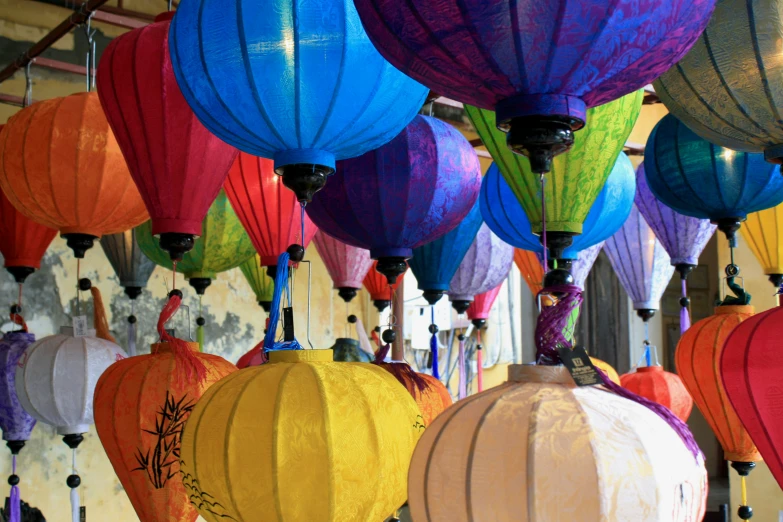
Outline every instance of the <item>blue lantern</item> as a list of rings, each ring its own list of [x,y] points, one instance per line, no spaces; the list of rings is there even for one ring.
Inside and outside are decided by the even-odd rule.
[[[583,233],[574,237],[572,245],[565,249],[562,260],[574,260],[578,258],[578,253],[609,238],[621,227],[630,214],[636,190],[635,172],[631,160],[621,152],[604,186],[591,208],[583,225]],[[493,232],[504,241],[518,248],[543,254],[540,237],[532,232],[530,222],[521,205],[494,162],[483,179],[479,200],[482,217]]]
[[[645,175],[650,189],[657,199],[681,214],[702,219],[711,219],[733,244],[736,231],[749,213],[771,208],[783,202],[783,177],[778,166],[765,162],[763,154],[740,152],[715,145],[698,136],[673,115],[666,115],[654,128],[648,140],[645,150]]]
[[[482,219],[478,199],[466,217],[452,230],[443,236],[433,241],[413,250],[413,256],[409,261],[409,266],[417,280],[419,289],[423,291],[423,297],[433,306],[449,288],[450,283],[461,262],[473,241],[482,223]]]
[[[334,171],[335,160],[355,157],[379,147],[394,138],[415,116],[426,98],[427,89],[394,68],[377,52],[364,31],[352,1],[322,0],[315,2],[294,2],[282,0],[182,0],[170,29],[170,52],[176,78],[185,98],[201,122],[213,133],[226,142],[254,155],[274,159],[276,170],[301,201],[308,201]]]

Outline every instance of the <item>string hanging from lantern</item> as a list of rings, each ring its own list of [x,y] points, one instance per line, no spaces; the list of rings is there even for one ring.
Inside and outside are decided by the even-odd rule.
[[[431,367],[432,375],[435,379],[440,379],[439,363],[438,340],[437,336],[438,332],[438,328],[435,319],[435,312],[434,305],[431,305],[431,324],[428,331],[431,333],[430,344],[430,352],[432,359]]]
[[[282,341],[277,341],[277,330],[278,324],[281,320],[280,316],[281,302],[285,293],[286,304],[291,308],[292,302],[291,289],[288,284],[289,276],[289,263],[290,257],[288,252],[283,252],[278,258],[276,274],[275,275],[274,290],[269,317],[269,322],[263,345],[266,355],[271,351],[284,350],[299,350],[303,349],[300,343],[296,340],[295,336],[289,340],[284,336]],[[288,325],[284,324],[284,329],[288,328]],[[293,335],[293,327],[291,332]]]

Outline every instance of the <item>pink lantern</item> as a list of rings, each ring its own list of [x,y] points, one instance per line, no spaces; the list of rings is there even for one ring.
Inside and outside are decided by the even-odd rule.
[[[491,290],[475,296],[467,311],[467,316],[477,328],[481,328],[485,325],[502,285],[502,283]]]
[[[351,301],[356,296],[358,291],[362,286],[363,281],[373,263],[368,250],[348,245],[330,236],[322,231],[318,231],[314,237],[314,242],[317,250],[324,263],[333,282],[334,287],[338,289],[338,294],[346,303]]]

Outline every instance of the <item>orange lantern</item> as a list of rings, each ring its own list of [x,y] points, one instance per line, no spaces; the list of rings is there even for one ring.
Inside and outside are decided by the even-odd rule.
[[[625,374],[620,377],[621,385],[630,391],[666,407],[685,423],[693,408],[693,399],[678,375],[663,370],[663,366],[649,366],[647,367],[638,367],[635,372]]]
[[[514,259],[515,263],[526,282],[534,297],[541,291],[544,277],[544,272],[542,264],[536,253],[522,249],[516,248],[514,252]]]
[[[723,449],[725,458],[740,475],[742,482],[742,500],[740,508],[740,518],[744,520],[753,515],[745,497],[745,478],[755,466],[755,462],[762,460],[760,455],[727,396],[721,380],[720,367],[724,343],[736,326],[753,315],[754,309],[749,305],[723,305],[715,308],[715,314],[692,325],[681,338],[676,349],[675,358],[676,369],[683,383],[720,442]]]
[[[386,277],[376,270],[377,261],[374,261],[372,267],[368,272],[364,279],[363,284],[371,296],[371,299],[379,312],[383,312],[391,303],[391,295],[397,288],[402,281],[402,277],[398,277],[396,282],[390,287]]]
[[[592,364],[606,373],[610,380],[616,384],[621,386],[621,380],[619,375],[617,371],[608,363],[602,360],[592,357],[590,357]]]
[[[127,358],[112,365],[100,377],[95,391],[94,412],[96,430],[111,462],[140,520],[147,522],[195,521],[199,514],[187,496],[179,471],[179,448],[183,427],[197,401],[212,384],[238,369],[221,357],[199,352],[199,343],[186,343],[194,356],[207,370],[206,378],[200,383],[183,378],[178,371],[177,360],[169,342],[152,345],[152,354]]]
[[[125,232],[149,219],[146,209],[107,121],[96,93],[80,93],[32,104],[11,117],[0,135],[0,187],[11,202],[22,214],[43,225],[59,230],[79,259],[101,235]]]
[[[428,426],[439,414],[452,405],[453,401],[445,385],[439,380],[427,374],[414,372],[407,363],[399,362],[386,363],[382,362],[376,362],[377,365],[382,367],[391,373],[407,390],[415,400],[424,420],[424,424]]]

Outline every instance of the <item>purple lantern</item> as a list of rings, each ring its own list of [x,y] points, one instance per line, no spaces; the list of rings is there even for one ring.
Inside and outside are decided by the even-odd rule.
[[[417,116],[398,136],[384,146],[356,158],[337,162],[336,173],[306,208],[308,214],[320,230],[347,244],[370,250],[371,258],[379,260],[375,270],[386,275],[390,285],[407,269],[406,260],[412,256],[412,249],[434,240],[450,231],[466,217],[477,199],[481,182],[481,169],[476,152],[467,140],[453,127],[432,117]]]
[[[688,311],[689,300],[687,296],[687,275],[697,266],[699,257],[717,227],[707,219],[701,219],[680,214],[655,198],[647,183],[643,162],[638,168],[636,173],[637,185],[635,203],[639,211],[671,258],[671,263],[681,276],[682,294],[680,319],[681,333],[685,332],[690,326],[690,319]]]
[[[584,289],[584,285],[587,277],[604,245],[604,241],[580,251],[576,260],[573,261],[570,271],[574,279],[574,285]]]
[[[475,295],[479,295],[500,285],[507,276],[513,263],[514,249],[496,236],[485,223],[482,223],[477,235],[451,281],[449,291],[449,298],[455,310],[461,314],[466,312]]]
[[[633,307],[646,323],[660,306],[660,300],[674,272],[669,256],[635,205],[623,227],[605,242],[604,248],[621,283],[633,302]]]
[[[616,0],[611,2],[595,0],[448,0],[355,0],[355,5],[368,35],[382,55],[396,67],[440,95],[496,112],[498,125],[509,132],[507,140],[511,150],[530,156],[533,172],[547,172],[553,156],[568,150],[573,141],[572,132],[584,126],[586,108],[606,103],[641,88],[665,72],[687,52],[705,28],[715,5],[715,0]]]

